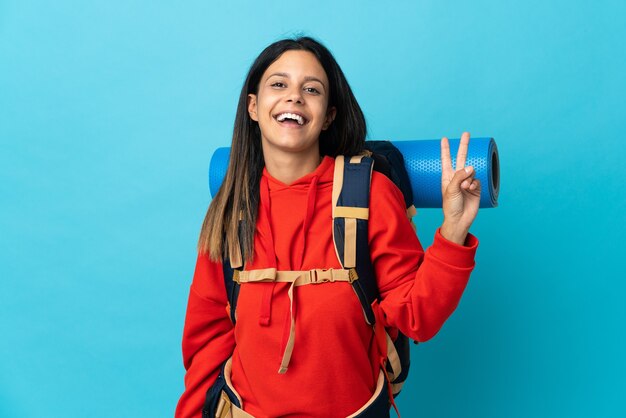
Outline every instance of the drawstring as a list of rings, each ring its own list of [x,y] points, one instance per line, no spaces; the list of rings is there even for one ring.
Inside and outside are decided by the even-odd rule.
[[[264,239],[264,247],[263,249],[267,255],[271,263],[276,263],[276,258],[273,234],[272,230],[270,212],[271,214],[271,204],[269,186],[267,178],[262,175],[260,183],[260,198],[263,211],[268,223],[267,231],[258,230]]]
[[[287,371],[295,343],[295,328],[297,305],[294,293],[295,281],[288,288],[288,294],[290,302],[289,313],[285,322],[281,347],[282,356],[280,367],[278,372],[282,374]],[[310,226],[315,210],[315,205],[319,176],[313,176],[308,188],[304,220],[301,231],[301,237],[294,252],[294,258],[291,267],[296,270],[302,270],[306,242],[307,232]],[[271,208],[269,185],[266,177],[261,177],[260,194],[264,215],[268,221],[269,226],[264,242],[269,259],[274,262],[274,267],[277,267],[275,250],[270,216]],[[266,326],[270,324],[272,299],[276,282],[271,283],[258,283],[264,287],[259,319],[259,325]]]
[[[295,341],[295,323],[296,319],[297,305],[294,295],[295,280],[289,288],[288,293],[290,304],[290,309],[289,316],[286,321],[283,333],[283,341],[282,348],[283,354],[280,367],[278,373],[283,374],[287,371],[292,354]],[[301,245],[296,250],[295,254],[297,258],[295,269],[302,270],[303,259],[306,246],[306,237],[308,229],[314,213],[316,195],[317,191],[318,176],[313,176],[309,188],[307,195],[307,203],[304,220],[301,232]]]
[[[274,263],[274,267],[276,267],[276,259],[273,235],[271,227],[271,220],[270,216],[271,204],[269,192],[269,187],[267,178],[263,176],[260,183],[260,196],[263,210],[269,226],[267,233],[263,235],[267,241],[265,244],[265,251],[267,252],[270,262]],[[262,326],[269,326],[271,318],[271,308],[273,295],[276,284],[275,282],[271,283],[261,283],[257,284],[264,287],[262,301],[259,316],[259,324]]]
[[[301,232],[301,246],[294,251],[297,258],[296,264],[292,265],[293,270],[302,270],[303,259],[306,246],[306,239],[315,208],[315,203],[317,191],[318,176],[314,176],[311,181],[307,196],[307,204],[305,212],[305,217]]]

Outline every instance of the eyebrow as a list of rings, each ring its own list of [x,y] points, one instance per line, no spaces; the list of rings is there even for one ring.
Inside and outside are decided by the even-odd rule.
[[[324,83],[319,79],[315,77],[311,76],[306,76],[304,79],[304,81],[314,81],[318,82],[323,85],[322,86],[326,87]],[[289,74],[288,73],[284,73],[280,72],[278,73],[274,73],[268,76],[268,79],[274,76],[284,77],[286,78],[290,78]]]

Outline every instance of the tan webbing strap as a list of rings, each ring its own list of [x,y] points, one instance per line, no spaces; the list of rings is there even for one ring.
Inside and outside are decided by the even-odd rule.
[[[344,155],[340,155],[336,157],[335,162],[332,195],[332,215],[334,220],[334,215],[337,204],[338,199],[342,188],[343,183],[344,171]],[[342,259],[339,254],[339,249],[337,248],[335,236],[335,228],[333,223],[332,231],[333,241],[333,246],[339,262],[343,268]]]
[[[234,405],[232,407],[232,418],[256,418]]]
[[[401,364],[398,353],[392,340],[388,333],[386,333],[387,343],[387,352],[388,364],[391,366],[392,372],[388,374],[390,381],[394,380],[401,374],[402,370]]]
[[[334,213],[337,206],[337,202],[343,185],[344,169],[344,156],[342,155],[336,156],[335,163],[332,194],[332,204],[333,218],[335,217]]]
[[[392,392],[395,395],[397,395],[401,390],[405,382],[404,380],[403,382],[395,383],[391,384]]]
[[[232,403],[224,391],[222,391],[219,403],[218,404],[216,413],[215,418],[255,418]]]
[[[356,267],[356,244],[357,224],[357,220],[353,218],[344,218],[345,225],[344,254],[344,268],[352,268]]]
[[[350,162],[352,164],[359,164],[364,156],[363,154],[359,155],[356,155],[351,157]]]
[[[216,414],[216,418],[254,418],[253,416],[247,413],[240,408],[233,404],[227,394],[223,390],[222,392],[217,407]],[[224,368],[224,375],[225,383],[238,399],[240,405],[243,405],[241,397],[235,389],[231,381],[232,357],[226,361]]]
[[[335,217],[352,218],[368,220],[369,216],[369,208],[353,207],[337,206],[334,211],[333,218]]]
[[[220,397],[217,407],[215,417],[218,418],[254,418],[254,417],[232,403],[225,392],[222,390]]]
[[[224,391],[222,391],[220,397],[216,410],[215,418],[227,418],[232,416],[231,409],[232,403]]]
[[[293,283],[297,286],[330,282],[352,282],[358,278],[351,270],[339,269],[315,269],[303,271],[278,271],[274,268],[261,269],[246,271],[235,271],[233,278],[235,282],[242,283],[265,282],[282,282]]]
[[[226,362],[224,366],[224,377],[226,385],[228,385],[237,398],[240,404],[244,403],[243,402],[241,397],[236,390],[235,390],[231,380],[232,362],[232,357],[230,357]]]
[[[407,216],[410,218],[414,217],[417,213],[417,211],[414,205],[412,205],[407,208]]]
[[[248,271],[235,271],[233,276],[233,280],[238,283],[257,282],[270,282],[275,281],[276,274],[277,270],[274,268],[267,268],[265,269],[260,269]]]
[[[407,209],[407,216],[410,222],[412,228],[416,233],[416,226],[412,219],[416,214],[417,216],[417,211],[414,205],[412,205],[408,208]]]
[[[278,372],[279,374],[283,374],[287,372],[290,360],[292,355],[295,342],[295,318],[293,306],[294,304],[293,291],[296,281],[294,281],[289,288],[288,293],[289,298],[290,302],[290,327],[288,340],[286,344],[285,349]]]

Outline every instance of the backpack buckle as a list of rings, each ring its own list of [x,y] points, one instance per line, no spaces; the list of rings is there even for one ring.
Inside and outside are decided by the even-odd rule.
[[[233,281],[238,284],[240,284],[240,280],[239,276],[240,270],[236,269],[234,269],[233,272]]]
[[[312,269],[314,270],[309,270],[310,283],[315,284],[327,282],[333,282],[335,281],[332,275],[332,271],[330,271],[328,275],[322,274],[319,273],[324,273],[328,272],[326,271],[321,272],[316,269]]]
[[[338,280],[334,275],[334,271],[332,268],[327,270],[323,270],[313,269],[308,271],[309,277],[309,282],[313,284],[325,283],[328,282],[334,282]]]
[[[350,268],[349,271],[348,275],[349,279],[349,283],[353,283],[354,281],[358,279],[358,275],[355,269],[356,268]]]

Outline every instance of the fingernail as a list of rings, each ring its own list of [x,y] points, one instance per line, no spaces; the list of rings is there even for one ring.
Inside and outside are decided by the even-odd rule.
[[[466,166],[465,168],[465,172],[469,174],[470,172],[471,174],[472,168],[471,166],[470,166]]]

